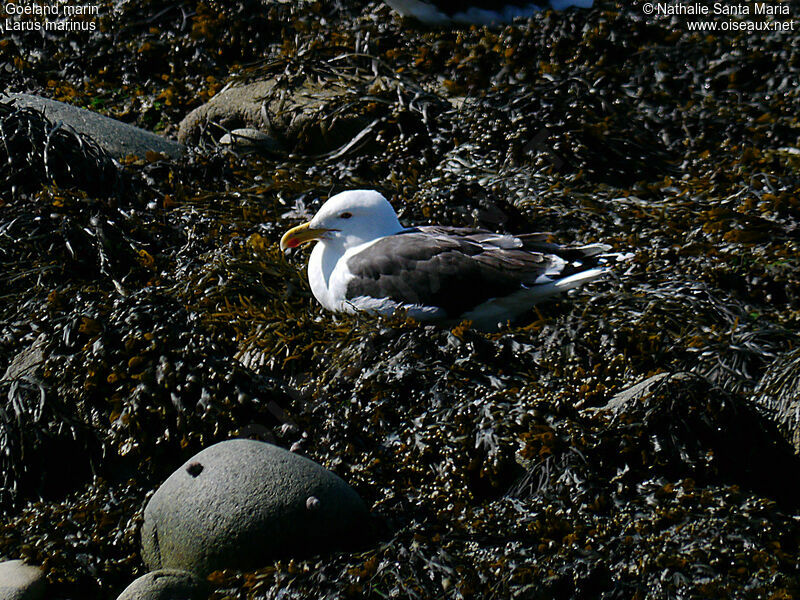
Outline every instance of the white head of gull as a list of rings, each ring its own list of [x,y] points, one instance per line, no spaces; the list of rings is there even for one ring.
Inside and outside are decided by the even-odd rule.
[[[326,309],[336,312],[364,311],[383,314],[404,310],[412,318],[452,322],[467,319],[480,329],[491,330],[529,310],[535,303],[597,278],[609,269],[608,263],[625,258],[618,254],[603,254],[610,248],[602,243],[568,248],[548,241],[549,234],[499,234],[481,230],[441,226],[402,227],[391,204],[379,192],[368,190],[345,191],[329,199],[309,222],[291,229],[281,238],[280,249],[294,248],[309,242],[317,242],[309,258],[308,273],[312,294]]]

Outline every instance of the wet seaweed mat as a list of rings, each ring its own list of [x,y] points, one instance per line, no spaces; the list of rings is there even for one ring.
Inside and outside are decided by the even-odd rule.
[[[14,196],[37,191],[44,184],[55,184],[64,187],[76,187],[96,196],[114,195],[116,187],[122,185],[121,176],[108,156],[90,139],[77,133],[62,123],[54,123],[34,109],[17,107],[13,99],[0,95],[0,124],[2,171],[2,189]]]
[[[114,164],[87,139],[0,99],[0,500],[0,556],[43,564],[54,598],[112,598],[143,572],[138,539],[143,504],[167,476],[203,447],[238,435],[267,440],[303,454],[343,477],[363,497],[378,522],[377,539],[366,551],[275,562],[253,571],[212,573],[213,598],[640,598],[797,597],[800,593],[800,498],[788,482],[798,460],[791,447],[794,421],[765,409],[792,406],[800,314],[798,227],[800,52],[785,33],[696,36],[676,21],[645,19],[638,9],[599,2],[591,10],[548,12],[498,29],[416,30],[378,2],[192,2],[169,5],[144,0],[103,6],[95,33],[78,32],[56,39],[15,32],[0,42],[0,70],[9,89],[39,93],[168,134],[227,81],[276,80],[276,94],[315,87],[337,88],[274,153],[240,155],[215,148],[210,139],[180,165],[159,158]],[[304,253],[287,258],[277,249],[281,233],[312,216],[325,198],[347,188],[376,188],[393,202],[402,222],[476,226],[504,232],[550,231],[560,243],[608,243],[635,256],[619,274],[545,305],[495,334],[427,326],[401,317],[331,316],[316,305],[306,284]],[[333,149],[314,145],[346,115],[360,126],[338,130]],[[621,391],[655,374],[667,379],[639,396]]]

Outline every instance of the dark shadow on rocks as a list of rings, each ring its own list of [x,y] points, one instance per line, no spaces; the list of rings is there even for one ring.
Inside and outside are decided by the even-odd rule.
[[[776,427],[740,398],[713,386],[703,377],[687,372],[658,374],[618,394],[603,409],[611,412],[611,426],[617,430],[618,457],[632,469],[652,468],[672,481],[690,476],[700,483],[718,483],[731,484],[772,498],[787,506],[797,506],[800,502],[800,481],[788,474],[800,471],[800,462],[780,435]]]
[[[752,397],[757,409],[766,419],[775,424],[783,437],[789,443],[796,454],[800,452],[800,347],[782,355],[771,365],[767,369]]]
[[[603,407],[589,411],[599,434],[597,438],[582,438],[585,445],[575,444],[542,425],[534,429],[528,439],[536,439],[537,455],[546,457],[530,465],[526,474],[511,488],[510,495],[521,498],[590,490],[605,490],[615,494],[645,478],[659,478],[673,482],[690,479],[699,486],[712,485],[733,486],[771,498],[788,509],[800,505],[800,482],[792,475],[800,470],[800,458],[795,455],[774,424],[762,416],[745,401],[714,386],[701,376],[688,372],[675,372],[655,375],[617,394]]]

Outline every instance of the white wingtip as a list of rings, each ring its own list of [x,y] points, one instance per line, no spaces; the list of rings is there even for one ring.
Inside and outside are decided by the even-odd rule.
[[[576,249],[579,250],[587,257],[595,256],[608,251],[612,248],[610,245],[599,243],[595,243],[577,247]]]
[[[556,281],[553,285],[554,288],[560,291],[565,291],[582,285],[588,282],[598,278],[608,271],[610,267],[599,267],[583,271]]]
[[[597,255],[600,260],[601,260],[601,264],[618,263],[629,261],[635,257],[635,253],[606,253]]]

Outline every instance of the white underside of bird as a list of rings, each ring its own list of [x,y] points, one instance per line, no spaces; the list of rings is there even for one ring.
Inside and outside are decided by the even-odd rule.
[[[471,320],[476,328],[491,330],[529,310],[536,303],[598,278],[609,269],[611,263],[629,257],[618,254],[608,254],[609,247],[603,244],[567,247],[546,242],[547,234],[528,234],[517,236],[463,228],[428,226],[404,228],[387,200],[377,192],[365,190],[342,192],[327,201],[311,221],[288,231],[281,240],[281,247],[285,249],[316,241],[308,263],[308,278],[313,295],[324,308],[336,312],[368,312],[389,315],[401,310],[415,319],[448,322]]]

